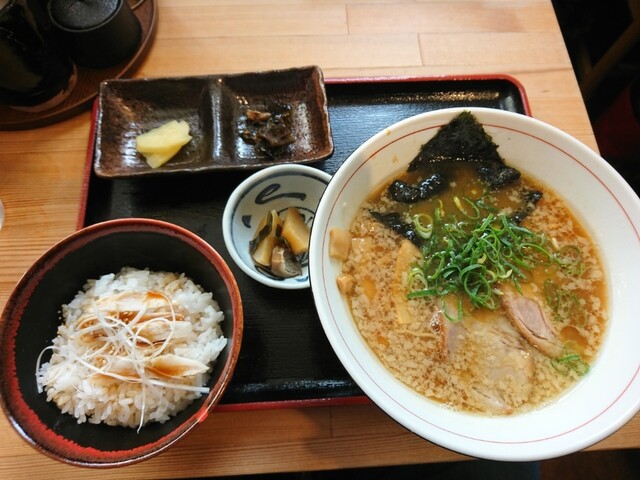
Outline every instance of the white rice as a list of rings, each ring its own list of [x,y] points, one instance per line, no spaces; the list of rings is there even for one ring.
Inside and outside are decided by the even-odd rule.
[[[49,362],[42,364],[37,371],[38,387],[46,392],[47,400],[55,402],[62,412],[73,415],[79,423],[87,422],[132,427],[139,427],[149,422],[165,422],[207,391],[205,385],[209,378],[213,363],[227,344],[220,327],[223,315],[211,293],[205,292],[190,279],[181,274],[124,268],[119,273],[105,275],[97,280],[89,280],[82,291],[67,305],[62,305],[62,321],[52,347],[53,354]],[[82,335],[74,335],[78,318],[89,313],[95,314],[97,300],[124,292],[139,292],[144,293],[149,291],[160,292],[170,298],[176,313],[180,312],[191,325],[187,334],[166,344],[162,354],[172,354],[185,359],[195,360],[209,367],[207,371],[178,379],[165,377],[160,380],[171,386],[159,386],[149,381],[139,382],[109,378],[97,373],[81,357],[87,358],[87,343],[80,341]]]

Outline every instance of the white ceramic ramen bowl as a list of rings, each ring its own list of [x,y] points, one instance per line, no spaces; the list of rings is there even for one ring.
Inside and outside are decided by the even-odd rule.
[[[530,117],[492,109],[470,108],[496,143],[506,162],[561,194],[587,229],[599,248],[608,283],[609,325],[602,347],[588,374],[567,392],[548,405],[526,414],[499,417],[483,416],[453,411],[416,393],[399,381],[381,364],[362,338],[353,321],[347,303],[335,285],[341,264],[328,256],[329,231],[335,227],[347,229],[357,209],[374,189],[404,171],[424,143],[463,109],[448,109],[421,114],[386,128],[359,147],[336,172],[319,204],[312,231],[310,247],[310,279],[319,316],[332,347],[351,376],[372,400],[400,424],[428,440],[463,454],[493,460],[526,461],[545,459],[575,452],[602,440],[625,424],[640,408],[640,357],[637,289],[640,282],[640,200],[630,187],[608,163],[584,145],[560,130]]]
[[[225,244],[232,258],[245,273],[259,282],[271,287],[283,289],[303,289],[309,287],[308,258],[306,254],[301,257],[302,274],[291,278],[280,278],[272,274],[268,269],[257,266],[250,255],[249,243],[254,237],[259,223],[270,210],[275,209],[280,215],[290,207],[296,207],[303,217],[307,226],[312,224],[316,208],[331,176],[327,173],[310,166],[295,164],[282,164],[263,169],[251,175],[236,188],[228,199],[223,215],[223,233]]]

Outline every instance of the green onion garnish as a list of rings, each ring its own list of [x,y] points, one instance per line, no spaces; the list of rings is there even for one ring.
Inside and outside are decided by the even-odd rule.
[[[572,322],[578,323],[584,325],[587,321],[587,316],[586,309],[579,296],[573,291],[559,287],[556,283],[549,279],[544,282],[543,291],[546,304],[552,310],[554,321],[565,324]]]
[[[562,267],[576,270],[581,263],[580,249],[572,246],[563,247],[555,255],[545,235],[534,232],[518,224],[505,214],[488,211],[487,205],[480,200],[474,201],[464,197],[454,197],[457,213],[462,213],[463,220],[458,220],[455,215],[446,215],[441,205],[434,209],[433,215],[423,214],[413,215],[413,222],[417,233],[426,241],[423,250],[423,263],[411,275],[414,280],[408,298],[455,294],[460,298],[465,296],[469,298],[473,307],[495,309],[499,307],[499,284],[510,281],[520,292],[520,284],[529,281],[533,269],[539,265],[546,266],[556,263]]]
[[[589,363],[582,359],[581,355],[572,351],[566,344],[563,350],[563,354],[560,358],[551,359],[552,366],[558,371],[566,375],[571,371],[575,372],[577,375],[582,376],[588,373],[590,367]]]

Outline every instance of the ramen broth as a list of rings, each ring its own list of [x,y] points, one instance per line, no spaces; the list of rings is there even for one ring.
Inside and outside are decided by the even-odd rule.
[[[607,309],[604,272],[592,240],[560,196],[527,176],[504,188],[488,190],[470,163],[434,164],[433,171],[446,172],[448,186],[436,196],[410,204],[400,203],[391,198],[387,183],[358,210],[349,230],[350,246],[338,280],[339,287],[348,300],[355,323],[368,345],[380,360],[397,378],[416,391],[453,409],[495,415],[522,413],[549,403],[586,374],[600,347],[606,325]],[[532,268],[503,269],[492,287],[492,298],[483,306],[462,288],[452,292],[448,286],[433,286],[431,279],[443,262],[433,260],[437,252],[459,240],[444,232],[444,225],[449,224],[468,231],[491,222],[495,231],[500,231],[515,214],[525,211],[523,220],[509,224],[514,231],[531,231],[541,245],[518,247],[534,253],[535,261],[525,260]],[[380,218],[393,212],[409,222],[417,218],[422,242],[413,242],[383,223]],[[423,170],[406,174],[399,178],[411,186],[433,172]],[[487,266],[491,248],[468,265],[468,271]],[[541,194],[535,205],[525,200],[530,192]],[[447,253],[450,257],[463,254],[458,251]],[[436,234],[442,237],[438,243],[433,240]]]

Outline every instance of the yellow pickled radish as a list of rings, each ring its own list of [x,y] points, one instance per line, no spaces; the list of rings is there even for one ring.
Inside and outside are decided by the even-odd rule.
[[[148,131],[136,137],[136,150],[144,156],[148,164],[153,168],[157,168],[166,163],[178,153],[182,147],[188,143],[192,138],[189,133],[190,129],[189,124],[183,120],[173,120],[160,126]]]
[[[305,222],[303,217],[297,208],[293,207],[288,207],[284,221],[281,235],[288,243],[294,255],[300,255],[308,251],[310,238],[310,228]]]

